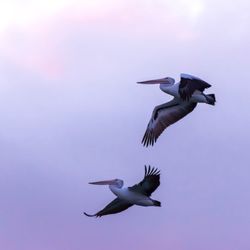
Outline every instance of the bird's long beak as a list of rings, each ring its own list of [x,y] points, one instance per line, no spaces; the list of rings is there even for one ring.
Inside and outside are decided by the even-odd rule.
[[[94,182],[89,182],[89,184],[100,185],[111,185],[115,183],[115,179],[111,180],[100,181]]]
[[[136,83],[140,84],[155,84],[166,83],[166,78],[163,78],[159,79],[150,80],[138,82]]]

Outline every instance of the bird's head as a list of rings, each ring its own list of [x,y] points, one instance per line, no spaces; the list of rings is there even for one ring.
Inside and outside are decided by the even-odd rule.
[[[95,182],[91,182],[88,184],[99,185],[105,185],[114,186],[120,188],[122,188],[124,182],[122,181],[124,180],[118,179],[114,179],[110,180],[100,181]]]

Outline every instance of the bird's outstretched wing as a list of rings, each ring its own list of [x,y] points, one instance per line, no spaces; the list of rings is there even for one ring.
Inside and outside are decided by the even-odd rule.
[[[185,101],[189,101],[189,100],[195,91],[197,91],[197,90],[202,92],[207,88],[211,87],[211,85],[199,78],[191,75],[185,74],[181,74],[181,78],[179,88],[179,94],[181,98]]]
[[[142,144],[147,147],[151,144],[153,146],[156,141],[163,131],[169,126],[173,124],[178,121],[191,112],[192,112],[195,107],[196,107],[197,103],[187,102],[179,102],[175,99],[172,100],[172,101],[156,107],[153,112],[152,116],[148,124],[146,131],[142,140]]]
[[[127,209],[133,205],[134,204],[131,204],[126,201],[122,200],[118,198],[116,198],[111,202],[103,209],[95,214],[91,215],[88,214],[84,212],[85,215],[89,217],[100,217],[106,215],[112,214],[119,213]]]
[[[129,188],[131,191],[138,192],[147,196],[151,196],[152,193],[157,189],[160,184],[160,171],[156,168],[152,167],[152,169],[149,165],[148,169],[145,165],[145,172],[144,179],[139,183]]]

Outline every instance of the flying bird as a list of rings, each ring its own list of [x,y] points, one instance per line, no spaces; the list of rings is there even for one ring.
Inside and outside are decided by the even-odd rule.
[[[214,94],[205,94],[203,93],[205,89],[211,87],[211,85],[203,80],[197,77],[187,74],[181,74],[180,82],[176,83],[174,79],[170,77],[160,79],[137,82],[140,84],[160,84],[160,89],[164,92],[173,96],[174,98],[170,101],[161,105],[155,107],[143,138],[142,140],[142,144],[147,147],[150,145],[153,146],[156,141],[163,131],[169,126],[175,123],[194,110],[198,103],[206,103],[211,105],[215,105],[216,100]]]
[[[139,183],[131,187],[123,187],[124,182],[120,179],[116,179],[105,181],[91,182],[88,184],[101,185],[109,185],[111,192],[115,194],[117,197],[105,207],[100,211],[95,214],[91,215],[84,212],[85,215],[89,217],[100,217],[106,215],[112,214],[119,213],[125,210],[134,205],[145,206],[155,206],[160,207],[161,203],[158,201],[150,198],[151,194],[157,189],[160,184],[160,172],[157,168],[145,167],[145,172],[144,179]]]

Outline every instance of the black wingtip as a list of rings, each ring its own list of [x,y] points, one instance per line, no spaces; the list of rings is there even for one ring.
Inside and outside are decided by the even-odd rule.
[[[156,141],[156,138],[153,137],[152,133],[150,133],[147,129],[146,131],[141,142],[142,143],[144,147],[153,146]]]
[[[144,175],[145,177],[151,175],[160,175],[160,170],[154,167],[151,167],[149,164],[148,167],[145,165],[145,174]]]
[[[92,215],[88,214],[85,212],[83,212],[84,215],[88,217],[97,217],[97,215],[96,214]]]

